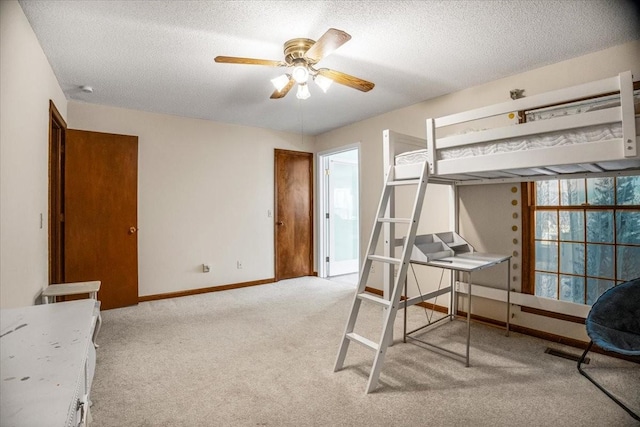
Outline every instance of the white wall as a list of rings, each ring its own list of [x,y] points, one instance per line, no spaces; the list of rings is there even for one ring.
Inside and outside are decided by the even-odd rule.
[[[425,118],[437,117],[510,100],[509,90],[516,88],[525,89],[526,96],[617,75],[621,71],[631,70],[636,79],[640,78],[640,41],[635,41],[587,55],[501,79],[387,113],[318,136],[316,146],[317,151],[327,150],[357,141],[361,142],[362,178],[360,207],[361,217],[361,248],[365,248],[370,235],[374,213],[379,199],[383,180],[382,157],[382,130],[388,129],[414,136],[425,138]],[[512,231],[514,208],[510,201],[520,199],[519,193],[511,193],[512,185],[486,185],[462,188],[460,194],[460,231],[477,249],[490,252],[504,253],[521,252],[520,248],[512,243],[515,236],[520,241],[519,232]],[[584,326],[517,311],[513,322],[523,326],[580,339],[585,339]],[[446,224],[449,213],[446,191],[441,191],[439,195],[428,192],[421,221],[421,232],[435,231]],[[473,312],[504,321],[504,305],[490,301],[474,301]],[[512,276],[516,276],[515,288],[520,290],[520,260],[513,259],[517,267],[512,270]],[[371,276],[370,285],[382,289],[382,276],[377,272]],[[496,280],[495,286],[503,285],[497,281],[506,281],[506,273],[503,279],[489,273],[479,280]],[[431,280],[426,289],[434,289],[438,285]],[[422,224],[426,219],[430,225]]]
[[[48,283],[48,157],[49,99],[53,100],[60,113],[66,118],[67,102],[51,68],[22,10],[17,1],[1,1],[0,6],[0,242],[0,307],[5,308],[32,305],[41,291]],[[43,215],[43,224],[41,229],[39,215]]]
[[[138,166],[139,170],[138,199],[139,296],[146,296],[274,278],[274,220],[267,214],[274,211],[274,148],[313,152],[313,137],[302,141],[300,135],[261,129],[76,102],[72,101],[68,105],[69,128],[139,136]],[[211,273],[202,273],[202,263],[211,263]],[[236,269],[236,261],[242,261],[243,269]]]

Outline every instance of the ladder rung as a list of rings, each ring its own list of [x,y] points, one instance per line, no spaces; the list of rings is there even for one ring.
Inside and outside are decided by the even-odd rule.
[[[376,255],[369,255],[368,258],[369,259],[373,261],[383,262],[386,263],[398,265],[401,264],[402,260],[400,259],[382,256]]]
[[[352,332],[345,335],[350,340],[361,344],[366,347],[371,349],[372,350],[377,351],[379,347],[378,344],[362,336]]]
[[[363,300],[367,300],[387,307],[390,306],[390,301],[385,299],[378,296],[367,293],[358,293],[357,297]]]
[[[389,186],[395,186],[412,185],[416,185],[420,183],[422,181],[419,179],[406,179],[408,180],[388,181],[387,184]]]
[[[384,223],[404,223],[409,224],[413,221],[412,220],[411,218],[378,218],[378,221]]]

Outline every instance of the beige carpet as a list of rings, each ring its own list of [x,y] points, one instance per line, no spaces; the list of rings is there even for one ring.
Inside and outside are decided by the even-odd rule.
[[[398,343],[388,350],[378,389],[370,395],[364,393],[373,355],[366,349],[352,343],[343,370],[334,374],[333,367],[355,286],[311,277],[242,289],[142,303],[138,306],[102,312],[104,323],[99,337],[98,362],[92,391],[94,427],[113,426],[575,426],[633,426],[634,420],[577,372],[575,362],[543,353],[548,346],[580,355],[580,351],[516,333],[506,338],[503,330],[473,323],[472,329],[471,367],[467,368],[460,361],[411,344]],[[640,366],[593,353],[589,373],[607,384],[629,404],[640,410]],[[464,350],[465,323],[455,320],[426,333],[423,338],[460,352]],[[378,308],[364,307],[356,330],[376,341],[382,317]],[[409,311],[410,327],[424,323],[424,310],[413,306]],[[402,316],[396,322],[396,338],[401,338]]]

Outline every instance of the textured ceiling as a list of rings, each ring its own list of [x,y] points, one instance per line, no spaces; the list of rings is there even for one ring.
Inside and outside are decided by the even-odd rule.
[[[482,83],[640,38],[640,22],[635,2],[622,0],[414,1],[113,1],[19,1],[68,99],[93,103],[314,135],[388,111]],[[343,29],[353,38],[318,64],[374,82],[376,87],[367,94],[335,83],[326,94],[312,83],[310,99],[299,101],[293,89],[283,100],[269,100],[273,88],[269,80],[281,74],[283,69],[252,65],[216,64],[212,58],[221,55],[283,60],[283,42],[299,36],[316,40],[329,28]],[[95,91],[89,95],[79,90],[80,85],[91,85]]]

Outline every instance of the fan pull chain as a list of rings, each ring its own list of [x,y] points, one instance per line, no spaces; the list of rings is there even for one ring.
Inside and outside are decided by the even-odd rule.
[[[305,145],[304,144],[304,117],[302,100],[298,100],[298,101],[300,108],[300,113],[301,133],[301,146]]]

